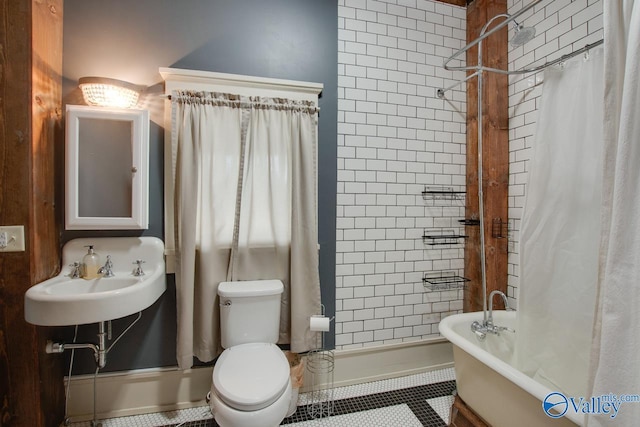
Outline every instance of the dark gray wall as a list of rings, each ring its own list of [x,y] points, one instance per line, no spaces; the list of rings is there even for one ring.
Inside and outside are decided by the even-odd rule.
[[[63,232],[63,243],[75,237],[149,235],[163,238],[163,152],[164,140],[163,115],[164,101],[156,95],[163,92],[158,67],[172,67],[324,83],[320,101],[319,138],[319,183],[318,206],[322,298],[329,316],[335,314],[335,253],[337,105],[337,0],[109,0],[64,0],[64,38],[63,53],[64,103],[83,104],[76,82],[82,76],[100,76],[121,79],[146,87],[138,107],[150,110],[150,225],[147,231],[97,232]],[[168,291],[150,308],[144,311],[141,321],[109,352],[105,372],[175,365],[176,320],[174,279],[168,275]],[[77,352],[74,364],[74,373],[91,373],[96,369],[89,352]],[[78,341],[95,341],[96,324],[79,327]],[[126,327],[131,318],[113,322],[114,336]],[[334,347],[333,331],[326,338],[327,346]],[[71,340],[75,329],[67,327],[65,339]]]

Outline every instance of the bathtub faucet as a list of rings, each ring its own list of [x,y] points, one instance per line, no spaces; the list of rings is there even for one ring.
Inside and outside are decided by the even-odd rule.
[[[495,290],[490,293],[488,300],[489,304],[487,320],[482,322],[474,321],[471,326],[471,330],[477,335],[478,339],[485,340],[487,332],[498,336],[503,331],[516,332],[508,327],[494,325],[493,320],[493,302],[495,295],[500,295],[503,300],[506,310],[510,310],[507,297],[502,291]]]
[[[509,305],[507,297],[502,291],[497,290],[493,290],[489,295],[488,312],[488,317],[486,321],[487,326],[493,327],[493,306],[494,296],[499,294],[503,300],[505,310],[510,310]]]

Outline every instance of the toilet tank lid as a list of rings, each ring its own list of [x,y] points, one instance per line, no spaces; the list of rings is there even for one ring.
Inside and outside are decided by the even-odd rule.
[[[218,296],[225,297],[260,296],[281,294],[285,288],[281,280],[254,280],[252,281],[243,281],[221,282],[218,287]]]

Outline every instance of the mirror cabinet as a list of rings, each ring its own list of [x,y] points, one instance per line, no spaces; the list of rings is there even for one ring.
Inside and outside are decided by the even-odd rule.
[[[67,105],[66,115],[65,194],[65,229],[70,230],[109,230],[142,229],[148,228],[148,161],[149,123],[148,110],[139,110]]]

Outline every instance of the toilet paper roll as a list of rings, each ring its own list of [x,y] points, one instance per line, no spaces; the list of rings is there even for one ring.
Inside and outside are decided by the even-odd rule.
[[[329,331],[330,327],[330,318],[322,316],[312,316],[310,319],[310,330],[313,331],[322,331],[324,332]]]

